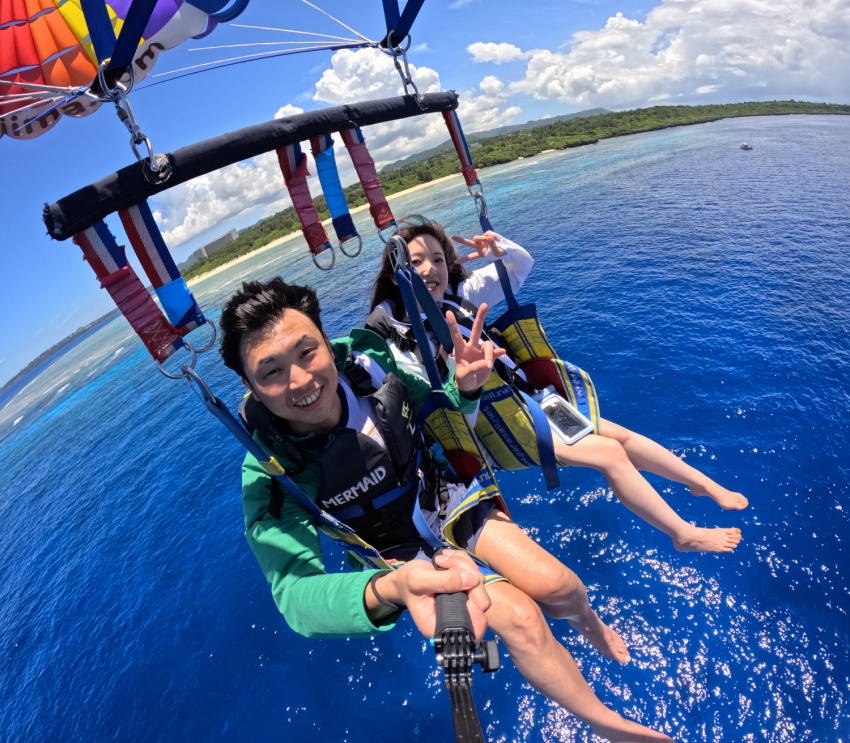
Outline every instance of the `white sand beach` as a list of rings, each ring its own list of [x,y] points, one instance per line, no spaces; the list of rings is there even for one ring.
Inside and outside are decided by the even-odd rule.
[[[197,277],[191,279],[186,283],[191,287],[200,282],[234,266],[247,259],[279,247],[284,244],[295,240],[302,234],[298,231],[277,239],[258,249],[242,255]],[[462,183],[462,176],[457,174],[447,176],[398,192],[387,197],[388,203],[392,204],[393,200],[401,196],[425,189],[441,183],[455,179]],[[350,210],[353,215],[369,208],[367,203]],[[323,220],[323,224],[327,227],[331,224],[331,219]]]

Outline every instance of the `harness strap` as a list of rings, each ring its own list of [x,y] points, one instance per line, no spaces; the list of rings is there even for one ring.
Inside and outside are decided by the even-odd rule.
[[[340,134],[350,156],[370,207],[370,213],[379,232],[389,227],[395,227],[396,223],[385,196],[377,174],[374,162],[366,146],[364,137],[360,128],[342,130]]]
[[[181,275],[156,224],[147,201],[143,201],[136,205],[118,212],[127,235],[152,285],[171,324],[177,328],[183,336],[206,322],[201,310]]]
[[[276,149],[282,174],[292,202],[302,227],[302,232],[307,243],[310,251],[314,256],[331,247],[327,233],[321,223],[306,180],[308,173],[306,156],[301,149],[298,142]]]
[[[397,47],[408,34],[415,19],[425,0],[408,0],[402,13],[399,10],[398,0],[383,0],[383,5],[387,30],[387,36],[380,46]]]
[[[349,211],[341,184],[335,157],[333,140],[330,134],[324,134],[310,139],[311,148],[321,186],[332,220],[334,230],[341,245],[350,240],[360,238]]]
[[[118,245],[105,223],[101,221],[73,237],[73,242],[82,249],[84,259],[90,264],[101,283],[101,287],[107,290],[119,309],[139,336],[148,350],[156,361],[163,362],[183,345],[182,334],[169,323],[127,261],[123,248]]]
[[[548,489],[550,490],[560,485],[558,470],[558,462],[554,452],[554,441],[548,419],[540,406],[526,391],[533,388],[515,372],[516,366],[507,355],[496,360],[497,368],[504,373],[500,375],[515,393],[520,395],[526,408],[530,414],[536,436],[540,466]],[[474,321],[473,305],[458,297],[453,297],[442,303],[451,305],[455,312],[468,322]],[[469,337],[469,329],[463,324],[459,322],[459,328],[462,335]],[[488,340],[492,340],[486,330],[481,335]]]
[[[195,370],[183,365],[183,370],[191,381],[197,384],[199,395],[207,410],[215,416],[257,461],[270,477],[277,481],[278,486],[297,499],[300,505],[317,520],[320,529],[346,551],[350,553],[365,566],[386,569],[391,567],[376,549],[364,541],[347,525],[319,507],[301,487],[290,478],[274,457],[267,454],[233,415],[224,403],[216,397]],[[274,497],[270,501],[270,510],[274,503]],[[274,496],[274,485],[271,494]]]
[[[132,64],[134,55],[157,3],[157,0],[134,0],[127,11],[126,17],[110,54],[111,59],[107,70],[120,70],[128,67]]]
[[[461,164],[463,176],[471,194],[475,197],[478,205],[479,222],[483,231],[492,231],[493,229],[483,202],[483,190],[476,170],[456,111],[443,111],[443,117]],[[508,272],[501,259],[496,259],[494,262],[505,300],[509,307],[517,307],[518,303],[510,283]]]

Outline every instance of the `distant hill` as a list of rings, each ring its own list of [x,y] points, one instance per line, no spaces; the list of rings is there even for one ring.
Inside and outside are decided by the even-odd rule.
[[[485,131],[472,133],[464,133],[468,143],[473,143],[480,140],[503,135],[578,118],[587,118],[612,112],[602,108],[595,108],[575,113],[562,115],[536,120],[529,121],[525,123],[500,127]],[[393,171],[405,166],[422,161],[446,151],[452,151],[454,147],[450,139],[441,144],[389,164],[382,168],[380,172],[385,173]]]

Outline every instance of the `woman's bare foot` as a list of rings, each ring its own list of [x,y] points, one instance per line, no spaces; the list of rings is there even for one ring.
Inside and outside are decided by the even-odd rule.
[[[703,528],[689,525],[688,530],[672,538],[675,549],[682,552],[702,552],[721,553],[734,551],[742,539],[740,528]]]
[[[591,727],[595,734],[600,737],[613,743],[674,743],[673,739],[661,732],[652,730],[637,723],[625,719],[618,715],[619,721],[612,724],[605,724]]]
[[[690,488],[692,495],[697,496],[705,496],[709,497],[713,500],[722,508],[728,510],[742,510],[748,506],[748,500],[743,494],[729,490],[710,480],[706,485],[699,487],[695,486]]]
[[[568,623],[583,636],[603,655],[622,664],[628,664],[631,659],[626,645],[621,636],[603,622],[593,610],[588,608],[588,613],[582,616],[567,617]]]

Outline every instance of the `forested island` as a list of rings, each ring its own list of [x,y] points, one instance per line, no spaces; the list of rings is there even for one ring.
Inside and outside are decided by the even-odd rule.
[[[678,126],[698,124],[736,117],[800,114],[850,114],[850,105],[802,102],[790,100],[697,106],[658,106],[560,121],[472,142],[470,147],[476,167],[483,168],[533,156],[547,150],[558,150],[593,144],[602,139]],[[240,256],[262,247],[279,238],[300,230],[300,224],[293,208],[289,207],[245,230],[229,245],[183,272],[186,279],[197,277]],[[381,173],[381,181],[385,194],[390,195],[460,172],[460,164],[453,149],[399,167],[387,166]],[[365,204],[366,199],[361,185],[357,183],[343,189],[350,209]],[[320,219],[328,219],[330,214],[323,196],[314,199]]]
[[[662,106],[571,118],[486,138],[469,135],[470,147],[476,167],[483,168],[533,156],[545,151],[558,150],[593,144],[603,139],[672,127],[704,123],[735,117],[800,114],[850,114],[850,105],[803,102],[791,100],[696,106]],[[281,237],[297,232],[301,228],[294,210],[290,207],[241,232],[237,239],[211,256],[198,262],[183,272],[185,279],[198,277],[241,256],[260,248]],[[445,150],[415,162],[388,166],[381,171],[381,181],[386,194],[391,195],[460,172],[460,164],[452,146],[447,141]],[[114,311],[79,329],[41,354],[0,388],[0,393],[42,361],[118,311]],[[361,185],[357,183],[343,189],[350,209],[367,203]],[[321,220],[330,217],[324,197],[319,196],[314,200]]]

